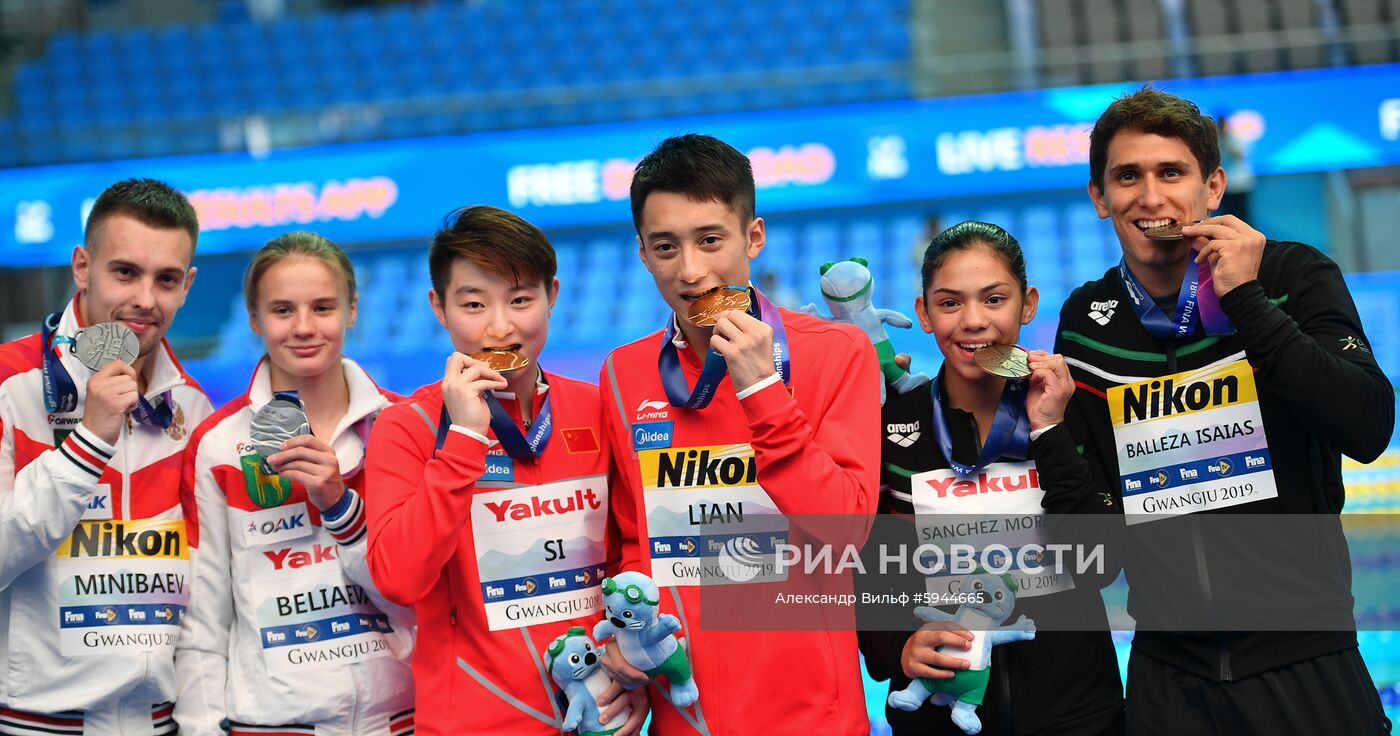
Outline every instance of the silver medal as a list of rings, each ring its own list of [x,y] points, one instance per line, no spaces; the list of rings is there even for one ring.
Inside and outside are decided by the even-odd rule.
[[[250,425],[250,441],[255,451],[265,459],[280,451],[283,443],[296,436],[312,434],[305,412],[299,404],[284,398],[274,398],[255,413]]]
[[[93,371],[97,371],[113,361],[118,360],[127,364],[133,364],[139,353],[139,341],[135,333],[122,324],[114,322],[95,324],[78,332],[73,347],[73,355],[84,365]]]

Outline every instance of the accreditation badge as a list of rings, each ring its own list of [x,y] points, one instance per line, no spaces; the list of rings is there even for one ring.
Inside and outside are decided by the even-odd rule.
[[[58,628],[61,653],[66,657],[145,652],[172,656],[188,599],[187,581],[189,562],[184,520],[165,518],[126,520],[81,520],[70,536],[60,545],[56,553],[58,580]]]
[[[322,532],[309,538],[257,547],[250,566],[255,625],[267,672],[285,674],[349,665],[391,655],[388,636],[394,631],[387,615],[380,611],[365,589],[345,576],[339,560],[339,547]]]
[[[638,449],[648,533],[646,542],[652,561],[652,576],[659,586],[684,586],[781,581],[787,574],[776,572],[776,546],[788,542],[788,522],[758,482],[753,448],[746,443],[727,445]]]
[[[971,474],[960,476],[948,468],[914,474],[910,481],[919,544],[935,547],[943,552],[943,564],[927,578],[928,593],[939,601],[958,594],[967,575],[957,574],[951,559],[956,544],[972,551],[977,564],[994,571],[1005,570],[1017,580],[1017,598],[1035,597],[1074,589],[1068,561],[1056,566],[1043,525],[1045,521],[1041,504],[1044,494],[1034,461],[993,463]]]
[[[1106,392],[1120,471],[1120,487],[1128,524],[1141,523],[1167,517],[1227,507],[1278,497],[1251,365],[1243,360],[1112,387]]]
[[[601,583],[606,571],[605,533],[608,509],[608,488],[606,475],[595,475],[528,487],[488,491],[479,489],[472,499],[471,524],[482,594],[489,630],[497,631],[594,615],[601,611]]]

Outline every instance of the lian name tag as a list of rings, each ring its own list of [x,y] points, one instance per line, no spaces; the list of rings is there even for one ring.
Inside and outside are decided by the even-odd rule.
[[[646,449],[638,452],[647,520],[648,550],[652,559],[652,577],[660,586],[768,582],[787,578],[776,570],[776,547],[787,542],[789,524],[757,480],[756,460],[751,445],[744,444]]]
[[[1136,382],[1109,389],[1107,397],[1120,471],[1119,483],[1129,524],[1243,504],[1278,497],[1252,369],[1246,360]]]

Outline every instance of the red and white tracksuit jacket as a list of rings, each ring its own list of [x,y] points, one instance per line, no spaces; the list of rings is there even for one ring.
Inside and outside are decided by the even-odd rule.
[[[175,716],[183,734],[222,736],[220,722],[227,718],[234,734],[268,732],[264,727],[277,726],[276,733],[348,736],[411,733],[413,690],[410,659],[414,639],[411,612],[385,603],[375,591],[365,562],[364,459],[370,424],[398,396],[381,390],[356,362],[341,359],[350,394],[347,412],[327,442],[335,451],[347,489],[342,501],[322,514],[309,500],[304,486],[264,472],[249,442],[249,426],[256,411],[273,398],[266,358],[258,366],[247,392],[226,404],[196,430],[186,458],[181,492],[191,524],[192,574],[189,606],[175,658],[179,687]]]
[[[673,542],[650,539],[644,485],[672,493],[659,468],[690,468],[686,461],[753,456],[757,483],[782,515],[832,515],[822,528],[836,532],[836,560],[846,543],[860,548],[877,507],[879,460],[879,371],[873,346],[858,329],[780,308],[789,346],[791,377],[787,386],[777,379],[740,399],[726,375],[707,408],[694,410],[670,406],[656,365],[664,333],[660,331],[614,350],[605,361],[600,378],[605,430],[614,460],[613,514],[619,529],[623,570],[638,570],[658,578],[692,561],[663,554]],[[852,611],[835,606],[795,609],[792,626],[783,626],[784,609],[773,605],[776,593],[793,593],[792,583],[707,584],[677,585],[661,590],[661,610],[679,617],[701,698],[683,714],[652,689],[653,730],[665,734],[700,733],[719,735],[758,733],[866,734],[869,730]],[[708,629],[700,623],[702,596],[749,588],[762,589],[751,612],[768,620],[745,631]],[[720,470],[675,473],[672,486],[707,486],[707,493],[722,493],[723,486],[749,485],[744,477]],[[681,368],[690,387],[697,381],[703,364],[676,333]],[[742,603],[702,615],[735,617],[726,628],[741,628],[750,610]],[[851,593],[850,581],[815,583],[836,589],[805,592],[833,596]],[[820,544],[792,524],[788,544]],[[689,524],[706,521],[706,513],[692,510]],[[687,532],[702,540],[707,528],[697,525]]]
[[[128,421],[113,447],[81,427],[90,372],[61,345],[55,349],[77,389],[78,404],[71,413],[48,413],[43,402],[41,336],[36,334],[0,346],[0,610],[0,734],[39,734],[155,734],[174,733],[169,704],[176,694],[173,653],[188,588],[187,537],[177,491],[183,452],[191,431],[212,409],[202,389],[184,373],[166,342],[149,355],[147,397],[152,400],[168,391],[173,402],[174,420],[168,429]],[[64,311],[55,334],[72,338],[81,327],[75,298]]]
[[[442,407],[441,382],[421,388],[407,400],[386,409],[373,429],[368,462],[369,564],[376,584],[388,600],[415,607],[421,642],[413,661],[417,692],[417,725],[419,734],[558,734],[561,716],[542,651],[571,625],[591,626],[599,618],[599,578],[608,561],[601,554],[607,514],[607,453],[598,429],[599,407],[596,386],[545,372],[546,385],[538,384],[532,416],[537,418],[546,395],[550,396],[553,431],[538,459],[511,459],[494,440],[453,426],[435,452]],[[552,555],[548,539],[540,550],[541,524],[563,525],[559,537],[592,539],[589,553],[580,553],[568,540]],[[519,426],[521,416],[513,394],[497,392],[497,398]],[[520,622],[549,611],[563,619],[520,627]],[[529,553],[501,566],[513,543]]]

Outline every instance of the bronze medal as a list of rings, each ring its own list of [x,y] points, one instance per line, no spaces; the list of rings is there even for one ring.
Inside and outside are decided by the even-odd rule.
[[[1155,240],[1180,240],[1185,238],[1182,232],[1183,225],[1179,223],[1169,223],[1171,224],[1145,229],[1144,234],[1149,238]]]
[[[1023,379],[1029,377],[1032,372],[1028,364],[1029,356],[1025,349],[1016,345],[990,345],[974,350],[974,359],[981,370],[992,375],[1009,379]]]
[[[693,301],[686,316],[693,325],[700,327],[711,327],[715,325],[718,315],[723,311],[734,310],[747,312],[750,307],[750,295],[747,287],[731,286],[723,286],[709,290]]]
[[[504,376],[517,370],[527,367],[530,362],[529,358],[516,351],[500,348],[489,348],[468,354],[471,358],[486,363],[488,367]]]

